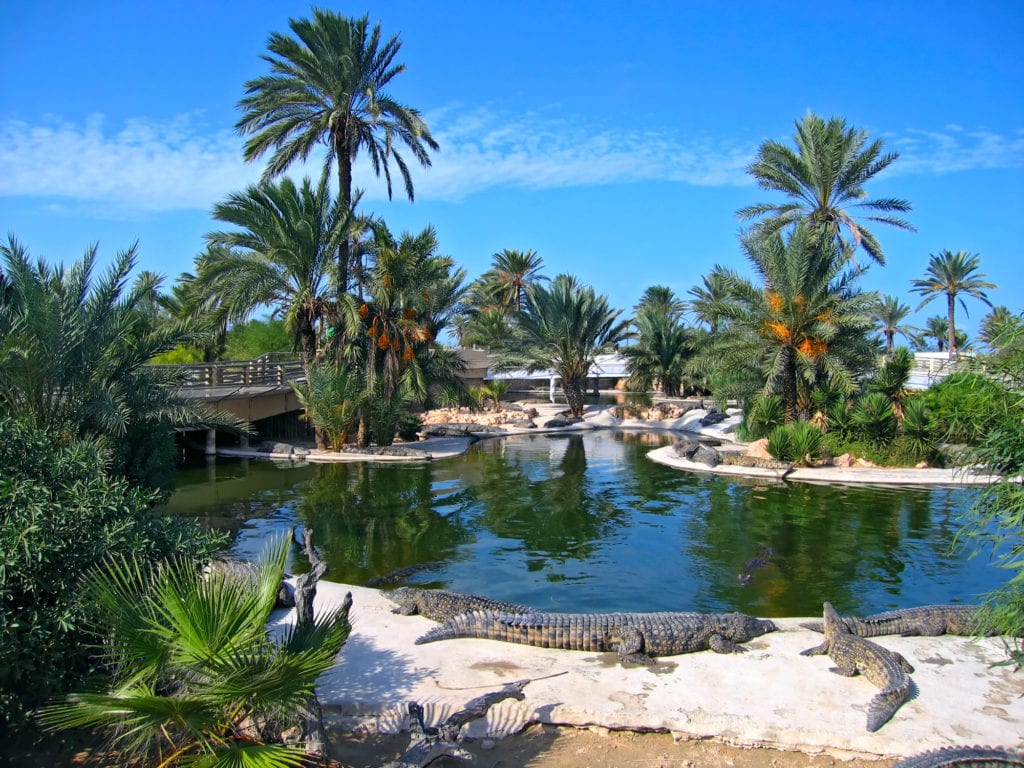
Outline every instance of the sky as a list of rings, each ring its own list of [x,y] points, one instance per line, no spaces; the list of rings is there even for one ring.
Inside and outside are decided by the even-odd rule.
[[[323,7],[380,23],[385,36],[400,35],[405,71],[392,80],[391,96],[421,111],[440,147],[428,169],[412,164],[415,202],[405,200],[400,182],[389,202],[384,181],[357,162],[355,184],[364,189],[363,212],[381,216],[395,234],[434,226],[442,248],[475,279],[502,249],[534,250],[543,260],[545,276],[574,273],[628,315],[647,287],[666,284],[683,298],[717,263],[745,272],[736,210],[751,204],[784,201],[780,194],[759,189],[745,170],[766,139],[792,144],[794,123],[809,113],[842,118],[901,157],[865,187],[869,197],[907,199],[916,233],[876,226],[888,265],[869,268],[862,287],[895,295],[916,310],[910,280],[923,276],[930,255],[946,249],[979,254],[993,303],[1024,311],[1024,2],[1013,0],[797,3],[720,0],[583,1],[381,0],[360,4],[324,2]],[[0,238],[12,235],[37,258],[68,265],[97,243],[101,264],[138,242],[138,267],[167,275],[166,289],[205,250],[204,234],[224,226],[210,217],[213,204],[259,180],[261,163],[245,164],[236,124],[244,82],[269,72],[261,57],[271,32],[289,33],[288,19],[311,16],[311,5],[291,1],[203,2],[0,0]],[[973,335],[988,307],[968,297],[968,318],[958,306],[958,325]],[[911,316],[918,325],[945,310],[940,299]],[[288,175],[319,174],[319,160]]]

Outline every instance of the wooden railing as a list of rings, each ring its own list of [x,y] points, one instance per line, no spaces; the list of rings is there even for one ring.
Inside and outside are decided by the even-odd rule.
[[[180,387],[188,389],[220,387],[265,386],[284,386],[291,382],[305,380],[305,371],[301,360],[274,361],[268,356],[262,356],[251,360],[160,366],[175,369],[183,374]]]

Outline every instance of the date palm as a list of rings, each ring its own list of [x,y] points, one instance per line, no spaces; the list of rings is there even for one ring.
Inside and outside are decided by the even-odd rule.
[[[678,397],[682,392],[688,359],[693,346],[690,331],[682,323],[678,314],[649,310],[639,312],[633,319],[635,342],[620,351],[626,360],[631,384],[644,391],[653,387],[669,397]]]
[[[979,337],[992,351],[1000,351],[1012,339],[1019,335],[1021,329],[1024,325],[1024,321],[1020,315],[1014,314],[1004,305],[994,307],[980,322]]]
[[[389,198],[392,194],[391,161],[398,167],[409,200],[415,195],[407,162],[397,147],[403,143],[417,162],[426,167],[431,164],[429,151],[439,149],[420,113],[394,99],[387,90],[396,76],[403,72],[406,66],[396,61],[402,44],[396,35],[384,41],[379,23],[370,28],[368,17],[353,20],[333,11],[313,8],[312,19],[292,19],[288,22],[294,36],[272,32],[263,58],[270,66],[271,73],[245,82],[245,95],[238,104],[243,113],[235,128],[248,137],[243,153],[247,162],[271,153],[264,172],[264,180],[280,175],[295,161],[305,161],[319,144],[327,145],[326,168],[336,163],[341,209],[352,209],[352,168],[360,151],[365,151],[375,175],[384,175]],[[338,252],[338,292],[343,293],[348,287],[350,252],[348,238],[341,240]]]
[[[955,253],[946,249],[939,253],[931,255],[924,279],[912,279],[912,291],[920,294],[924,297],[918,307],[919,310],[940,295],[946,297],[947,349],[950,358],[956,357],[958,350],[955,321],[955,305],[958,297],[962,308],[967,315],[967,308],[962,296],[971,296],[992,307],[985,291],[997,288],[995,284],[983,280],[986,275],[978,271],[981,256],[961,251]]]
[[[872,318],[876,326],[881,330],[885,343],[886,354],[892,354],[894,347],[895,336],[899,334],[908,339],[913,339],[916,329],[912,326],[908,325],[903,322],[911,312],[910,307],[900,302],[897,298],[890,295],[885,295],[880,298],[872,314]]]
[[[546,279],[540,272],[543,266],[541,257],[532,250],[524,251],[505,249],[492,255],[493,269],[497,281],[499,293],[498,298],[500,303],[516,313],[521,311],[525,295],[533,284]]]
[[[197,281],[210,297],[216,297],[234,321],[244,320],[259,306],[269,306],[284,317],[287,327],[294,335],[307,367],[315,361],[318,345],[318,325],[325,317],[332,302],[333,256],[351,221],[340,201],[332,201],[325,173],[315,187],[307,177],[299,187],[288,177],[278,182],[265,181],[230,196],[214,208],[213,216],[216,220],[233,225],[238,229],[212,232],[205,237],[212,248],[198,260]]]
[[[725,269],[717,265],[713,270],[702,278],[702,285],[692,287],[688,292],[693,297],[689,302],[690,309],[698,321],[705,323],[710,333],[715,334],[718,330],[721,319],[720,310],[722,303],[727,299],[728,289]]]
[[[593,288],[581,285],[577,279],[568,275],[558,275],[548,288],[537,284],[527,295],[523,311],[518,316],[516,336],[507,340],[500,350],[498,365],[505,368],[523,367],[530,371],[553,370],[559,377],[573,417],[582,417],[586,378],[598,355],[610,351],[616,343],[624,339],[628,332],[628,321],[617,320],[622,311],[611,309],[605,296],[595,294]]]
[[[114,443],[127,475],[146,464],[162,439],[172,440],[172,426],[200,425],[239,428],[240,423],[192,401],[174,395],[178,375],[169,369],[147,365],[153,356],[203,340],[203,331],[188,321],[156,321],[150,308],[158,289],[158,277],[147,272],[129,286],[128,278],[136,263],[136,245],[117,254],[108,272],[94,279],[98,249],[90,247],[82,258],[66,269],[30,259],[27,249],[12,237],[0,249],[6,288],[0,312],[0,415],[17,415],[42,428],[64,431],[71,437],[102,437]]]
[[[796,420],[813,386],[825,379],[846,390],[853,390],[858,375],[872,364],[872,350],[867,338],[876,294],[861,292],[855,285],[863,270],[850,267],[852,247],[840,251],[834,240],[823,240],[808,222],[799,223],[785,239],[779,231],[770,236],[747,235],[742,244],[757,281],[731,271],[724,271],[729,299],[721,305],[722,314],[729,324],[712,339],[710,348],[702,353],[706,368],[712,371],[733,367],[740,370],[754,361],[762,371],[765,395],[780,395],[787,423]]]
[[[803,219],[808,220],[819,233],[843,246],[847,241],[844,231],[848,231],[851,242],[864,249],[878,264],[885,264],[884,253],[878,241],[865,222],[880,223],[911,231],[913,226],[893,214],[909,212],[912,206],[906,201],[894,198],[868,199],[863,185],[898,159],[898,152],[882,153],[882,140],[869,141],[866,132],[856,130],[837,117],[826,119],[810,113],[795,124],[795,149],[770,139],[761,145],[755,160],[747,169],[760,188],[781,192],[792,201],[781,204],[768,203],[748,206],[737,212],[741,220],[759,219],[753,228],[766,236],[771,236]]]

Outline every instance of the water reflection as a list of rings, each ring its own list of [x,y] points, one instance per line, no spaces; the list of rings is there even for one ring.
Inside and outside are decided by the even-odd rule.
[[[668,438],[662,435],[594,432],[556,436],[533,435],[481,442],[463,457],[424,464],[345,464],[281,467],[264,462],[217,464],[212,481],[207,467],[183,471],[169,512],[200,515],[210,524],[237,533],[236,550],[252,556],[270,532],[298,524],[313,527],[333,579],[356,583],[413,563],[442,560],[446,566],[419,579],[431,584],[555,610],[743,610],[767,616],[816,614],[826,598],[845,611],[871,611],[932,602],[967,602],[1002,582],[1003,575],[985,561],[949,551],[958,511],[969,503],[972,491],[964,489],[892,489],[734,481],[676,471],[649,461],[645,453]],[[747,563],[769,548],[772,554],[749,569]]]

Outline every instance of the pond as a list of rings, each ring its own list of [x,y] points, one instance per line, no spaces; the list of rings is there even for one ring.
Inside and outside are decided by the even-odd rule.
[[[984,557],[950,550],[961,512],[977,492],[964,488],[883,488],[738,481],[680,471],[649,461],[646,452],[676,438],[660,434],[595,431],[555,435],[528,435],[481,441],[460,457],[415,464],[354,463],[293,465],[258,461],[223,461],[181,470],[167,513],[193,516],[234,535],[234,553],[255,558],[270,536],[294,526],[310,526],[329,569],[328,580],[357,584],[407,565],[440,561],[440,566],[417,574],[410,582],[456,590],[558,611],[738,610],[768,617],[816,615],[828,599],[842,611],[865,613],[931,603],[973,602],[1007,578]]]

